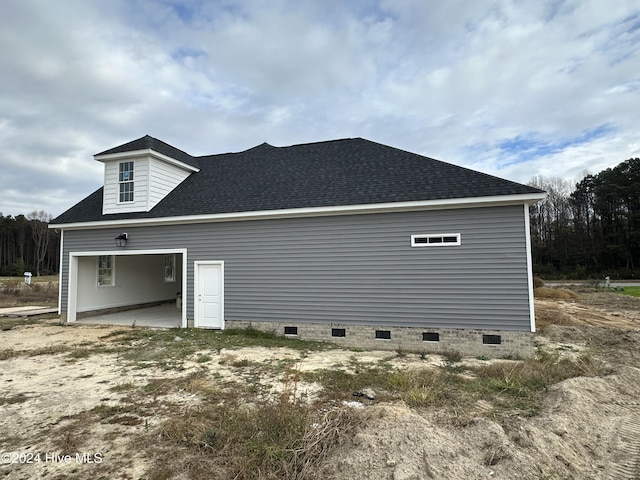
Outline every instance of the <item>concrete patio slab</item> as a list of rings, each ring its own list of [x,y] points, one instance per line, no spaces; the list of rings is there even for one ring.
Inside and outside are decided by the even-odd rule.
[[[37,306],[21,306],[19,307],[14,307],[0,308],[0,316],[16,317],[29,316],[52,313],[57,313],[58,309],[56,308]]]

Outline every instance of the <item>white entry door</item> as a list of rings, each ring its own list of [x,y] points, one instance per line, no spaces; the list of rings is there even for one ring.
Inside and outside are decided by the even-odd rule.
[[[224,285],[223,262],[195,262],[195,306],[194,310],[195,318],[194,325],[197,327],[220,329],[224,328]]]

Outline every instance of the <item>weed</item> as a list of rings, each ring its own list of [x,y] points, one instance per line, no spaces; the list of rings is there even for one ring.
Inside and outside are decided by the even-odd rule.
[[[74,348],[74,349],[69,352],[68,351],[67,357],[74,359],[77,359],[86,358],[90,356],[95,353],[96,353],[96,351],[91,349],[85,348]]]
[[[5,360],[16,357],[20,355],[20,352],[12,349],[4,349],[0,350],[0,360]]]
[[[595,376],[604,373],[591,357],[584,355],[571,360],[544,353],[536,358],[519,361],[505,361],[472,367],[462,365],[406,370],[389,370],[376,366],[357,365],[353,373],[337,370],[326,370],[304,373],[305,379],[318,382],[323,386],[322,396],[326,400],[349,399],[353,392],[368,388],[378,392],[377,399],[402,400],[412,407],[431,406],[468,410],[480,399],[497,405],[497,413],[515,410],[526,415],[532,415],[539,409],[545,389],[550,385],[575,376]]]
[[[109,390],[115,392],[124,392],[133,390],[137,387],[134,383],[130,382],[120,384],[110,387]]]
[[[82,443],[88,435],[85,425],[81,417],[80,418],[60,428],[56,437],[57,449],[61,455],[70,455],[74,457],[76,452],[82,451]]]
[[[238,360],[231,362],[231,366],[240,368],[249,366],[252,363],[247,359],[246,358],[244,359]]]
[[[71,347],[63,345],[54,345],[35,349],[24,350],[20,350],[6,349],[0,350],[0,360],[4,360],[20,356],[35,357],[35,356],[50,355],[65,353],[69,351]]]
[[[147,384],[141,388],[143,393],[156,397],[168,394],[173,391],[183,391],[188,393],[211,392],[210,384],[205,370],[199,370],[182,377],[177,377],[161,378],[149,380]]]
[[[0,284],[0,294],[7,296],[19,296],[23,290],[20,286],[20,282],[16,280],[8,281]]]
[[[342,410],[330,410],[321,418],[308,406],[300,402],[296,395],[299,372],[289,370],[286,374],[284,390],[276,401],[263,401],[250,405],[242,405],[239,395],[223,396],[219,393],[211,396],[207,402],[168,419],[160,426],[160,441],[168,448],[181,450],[181,468],[192,478],[226,478],[251,479],[306,478],[309,471],[313,471],[339,441],[340,437],[349,433],[357,423],[353,412]],[[167,478],[169,467],[163,464],[148,473],[148,478]]]
[[[98,418],[102,420],[113,416],[122,414],[127,412],[131,409],[126,405],[122,404],[112,405],[108,405],[102,404],[95,407],[88,412],[95,414]]]
[[[57,303],[58,291],[58,286],[57,277],[43,277],[40,282],[29,285],[24,285],[23,279],[11,278],[3,281],[0,285],[0,305],[6,306],[25,305],[34,305],[53,306]]]
[[[184,362],[203,350],[219,352],[223,349],[228,350],[250,346],[279,347],[287,347],[304,352],[332,348],[332,346],[318,342],[310,342],[277,336],[274,334],[253,329],[231,329],[219,331],[188,328],[178,330],[181,341],[175,342],[177,329],[159,330],[136,329],[128,330],[118,330],[100,338],[112,340],[111,348],[103,350],[108,353],[119,353],[123,359],[140,368],[149,367],[158,367],[166,369],[183,369]],[[196,361],[204,362],[209,361],[211,356],[196,356]],[[132,349],[133,344],[136,348]]]
[[[583,355],[573,360],[542,352],[536,358],[515,362],[498,362],[488,365],[470,369],[476,376],[475,386],[480,395],[484,398],[490,398],[495,395],[502,399],[500,409],[516,408],[526,414],[535,414],[540,407],[544,391],[551,385],[572,377],[581,376],[596,376],[603,373],[601,367],[588,355]]]
[[[447,363],[452,364],[459,362],[462,360],[462,356],[459,352],[455,351],[443,351],[441,354],[444,358]]]
[[[8,331],[18,326],[27,325],[32,325],[40,323],[47,318],[45,317],[47,316],[39,315],[38,316],[26,317],[6,317],[0,318],[0,331]]]
[[[113,424],[118,424],[128,426],[134,426],[139,425],[143,423],[143,419],[137,416],[131,415],[117,415],[110,418],[104,423]]]
[[[159,379],[153,379],[148,382],[142,389],[145,394],[155,396],[167,395],[174,387],[174,380],[169,378],[163,378]]]
[[[18,393],[18,394],[11,396],[5,396],[1,398],[0,399],[0,405],[6,405],[22,403],[28,400],[30,398],[29,397],[22,393]]]
[[[66,353],[70,350],[71,347],[64,345],[53,345],[49,346],[31,350],[25,350],[24,353],[27,356],[33,357],[34,356],[49,355],[53,355],[57,354]]]
[[[501,444],[497,445],[488,445],[486,450],[484,462],[486,466],[493,466],[497,464],[502,460],[510,458],[510,454],[508,453],[507,449],[504,445]]]
[[[71,431],[65,431],[59,438],[59,448],[62,455],[71,455],[79,451],[79,446],[81,438],[75,432]]]
[[[147,472],[147,478],[150,480],[171,480],[177,477],[177,473],[174,469],[169,466],[165,464],[155,464],[151,470]]]

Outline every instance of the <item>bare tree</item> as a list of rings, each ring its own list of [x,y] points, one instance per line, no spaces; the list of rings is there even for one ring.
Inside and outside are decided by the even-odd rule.
[[[32,212],[26,217],[31,223],[32,235],[35,246],[35,253],[36,275],[40,277],[41,267],[42,263],[47,253],[50,238],[48,234],[48,224],[52,219],[51,215],[42,210]]]

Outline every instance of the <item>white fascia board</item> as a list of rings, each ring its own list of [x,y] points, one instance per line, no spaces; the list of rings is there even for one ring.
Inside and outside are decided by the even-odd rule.
[[[143,255],[151,255],[170,254],[174,253],[186,255],[188,250],[185,248],[164,248],[166,249],[124,250],[121,249],[117,250],[95,251],[77,251],[69,252],[69,257],[103,256],[120,256]]]
[[[95,155],[94,159],[101,162],[105,162],[115,160],[123,160],[147,155],[157,159],[193,172],[197,172],[201,169],[179,161],[171,157],[162,154],[151,149],[140,150],[132,151],[102,155]]]
[[[237,221],[283,218],[381,213],[407,211],[434,210],[532,204],[546,197],[544,193],[527,194],[435,200],[370,204],[301,208],[240,212],[200,215],[103,221],[49,225],[53,228],[72,230],[77,229],[93,229],[113,227],[202,223]]]

